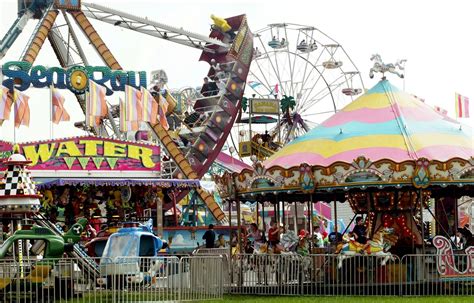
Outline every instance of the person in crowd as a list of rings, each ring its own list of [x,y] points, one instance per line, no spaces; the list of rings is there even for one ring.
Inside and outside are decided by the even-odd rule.
[[[473,246],[474,244],[474,240],[473,235],[470,229],[469,224],[466,224],[462,227],[464,228],[459,228],[458,230],[462,235],[465,241],[464,243],[464,247]]]
[[[276,221],[272,221],[270,229],[268,231],[268,240],[269,244],[273,247],[275,247],[279,244],[280,240],[280,227],[279,229],[278,224]]]
[[[454,245],[454,249],[461,250],[464,248],[464,244],[463,239],[461,232],[457,231],[451,238],[451,240]]]
[[[298,237],[291,229],[283,227],[281,230],[281,233],[280,242],[284,249],[288,251],[293,251],[295,250],[299,240]]]
[[[251,240],[254,242],[258,243],[262,243],[263,241],[262,233],[258,228],[257,224],[255,223],[251,223],[250,227],[249,238]]]
[[[269,143],[270,145],[271,140],[271,136],[266,129],[265,132],[262,136],[262,138],[264,145],[268,147]]]
[[[216,244],[215,242],[215,247],[220,248],[224,248],[226,245],[225,239],[223,234],[219,234],[218,237]]]
[[[313,231],[313,235],[314,243],[316,247],[323,248],[324,246],[324,241],[323,236],[320,231],[320,226],[315,226]]]
[[[365,244],[367,243],[366,228],[362,217],[360,216],[356,218],[356,224],[353,230],[352,231],[354,235],[356,241],[361,244]]]
[[[217,78],[215,84],[216,82],[216,85],[218,89],[218,95],[221,96],[225,94],[226,92],[226,84],[221,80]]]
[[[208,81],[210,80],[206,77],[204,78],[204,82],[200,91],[203,96],[206,97],[212,96],[217,94],[218,89],[216,83],[212,81]]]
[[[205,239],[205,247],[208,248],[214,248],[216,235],[214,231],[214,225],[212,224],[211,223],[208,227],[208,229],[204,234],[202,238],[204,241]]]
[[[305,256],[309,254],[309,249],[307,240],[307,236],[308,234],[306,230],[302,229],[301,229],[298,236],[299,239],[296,251],[300,255]]]

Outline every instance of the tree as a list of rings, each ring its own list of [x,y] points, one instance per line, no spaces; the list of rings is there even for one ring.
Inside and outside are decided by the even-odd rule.
[[[280,101],[280,107],[289,124],[291,125],[291,118],[290,111],[294,109],[296,105],[296,102],[293,96],[291,96],[283,95],[282,99]]]
[[[246,112],[247,111],[248,103],[248,98],[244,97],[242,98],[241,107],[243,112]]]

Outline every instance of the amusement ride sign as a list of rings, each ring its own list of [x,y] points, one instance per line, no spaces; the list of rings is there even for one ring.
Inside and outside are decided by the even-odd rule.
[[[36,88],[47,88],[52,85],[59,89],[68,89],[77,94],[82,94],[86,92],[88,88],[89,79],[107,88],[107,95],[112,95],[114,91],[124,91],[126,84],[137,88],[146,87],[147,83],[146,75],[146,71],[135,72],[131,71],[113,70],[107,67],[99,66],[81,66],[77,65],[66,69],[59,67],[54,67],[48,68],[42,65],[32,66],[31,63],[23,61],[11,61],[3,64],[2,69],[2,73],[7,79],[3,80],[3,85],[10,89],[16,88],[22,92],[32,86]],[[138,73],[138,81],[136,78]]]
[[[280,107],[280,103],[278,99],[260,99],[252,98],[251,100],[250,98],[251,107],[251,111],[252,113],[261,114],[279,114]]]
[[[139,143],[102,138],[90,136],[20,144],[19,145],[20,152],[32,162],[29,168],[32,170],[80,170],[95,171],[99,170],[106,171],[158,171],[160,167],[159,161],[160,151],[158,146]],[[7,157],[11,149],[11,144],[0,142],[0,151],[3,157]]]

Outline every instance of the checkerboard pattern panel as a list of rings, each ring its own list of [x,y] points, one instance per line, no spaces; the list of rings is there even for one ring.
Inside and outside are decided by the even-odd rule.
[[[10,165],[5,173],[4,173],[2,182],[0,182],[0,195],[6,196],[23,195],[32,195],[36,194],[35,186],[31,180],[29,171],[25,169],[18,165]]]

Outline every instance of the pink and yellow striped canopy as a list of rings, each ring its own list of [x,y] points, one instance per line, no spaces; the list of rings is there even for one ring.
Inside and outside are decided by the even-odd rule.
[[[265,161],[265,167],[278,166],[287,168],[303,164],[328,166],[335,162],[341,161],[350,163],[359,156],[363,156],[373,161],[388,159],[398,162],[417,159],[423,157],[433,160],[445,161],[457,157],[468,159],[474,156],[474,141],[472,128],[458,122],[436,111],[431,107],[413,96],[404,92],[393,86],[386,80],[382,80],[365,94],[361,96],[321,124],[303,136],[297,138]]]

